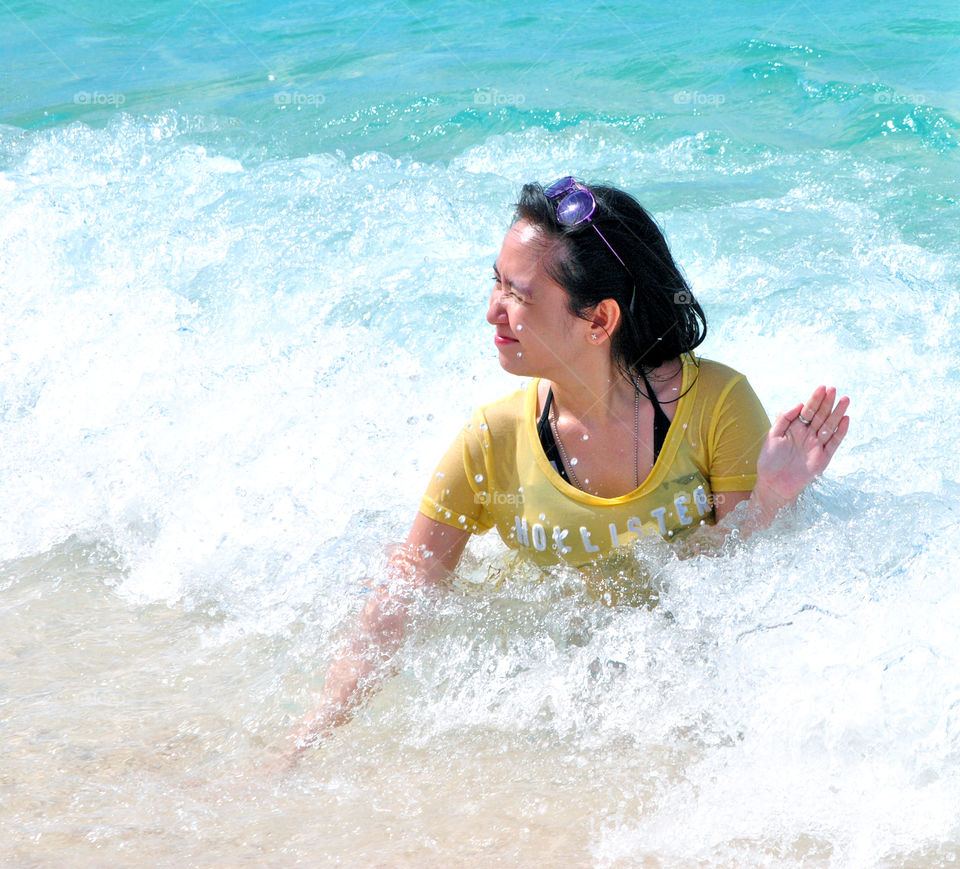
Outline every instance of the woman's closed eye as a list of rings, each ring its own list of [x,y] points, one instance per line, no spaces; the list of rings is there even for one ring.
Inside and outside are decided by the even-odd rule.
[[[528,304],[528,299],[519,293],[513,288],[503,284],[502,279],[495,275],[493,279],[496,288],[500,290],[503,298],[510,298],[522,304]]]

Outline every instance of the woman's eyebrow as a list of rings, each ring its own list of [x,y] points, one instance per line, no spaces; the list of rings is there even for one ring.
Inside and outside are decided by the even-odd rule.
[[[502,282],[521,295],[530,296],[530,290],[528,286],[514,282],[512,279],[503,277],[495,261],[493,265],[493,270],[495,274]]]

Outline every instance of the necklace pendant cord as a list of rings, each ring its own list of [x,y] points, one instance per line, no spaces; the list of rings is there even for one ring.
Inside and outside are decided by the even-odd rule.
[[[554,401],[550,410],[550,423],[554,434],[554,438],[561,455],[563,462],[569,477],[577,489],[583,489],[573,469],[573,467],[567,455],[560,437]]]

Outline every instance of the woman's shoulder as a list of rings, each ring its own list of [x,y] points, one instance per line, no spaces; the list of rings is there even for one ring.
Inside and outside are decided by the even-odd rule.
[[[739,371],[730,366],[712,359],[697,356],[693,358],[692,361],[696,368],[699,375],[712,381],[723,382],[746,376]]]
[[[471,424],[497,434],[515,430],[520,420],[524,418],[531,395],[536,396],[536,381],[532,381],[503,397],[477,407],[473,413]]]
[[[701,357],[696,357],[690,361],[694,368],[691,381],[695,378],[699,390],[711,395],[718,395],[727,392],[739,383],[748,383],[745,375],[739,371],[725,364],[709,359]]]
[[[712,360],[698,359],[697,388],[695,403],[698,413],[703,420],[710,420],[711,431],[724,420],[735,419],[737,424],[756,431],[765,431],[769,426],[769,420],[760,399],[744,374],[731,367]]]

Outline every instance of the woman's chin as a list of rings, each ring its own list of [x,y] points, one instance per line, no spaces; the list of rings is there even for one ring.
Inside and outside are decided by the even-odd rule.
[[[507,351],[501,348],[498,354],[498,360],[502,368],[507,372],[511,374],[524,376],[530,374],[528,367],[520,352],[515,350]]]

